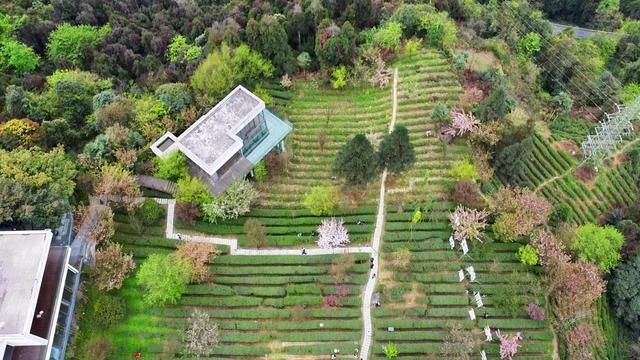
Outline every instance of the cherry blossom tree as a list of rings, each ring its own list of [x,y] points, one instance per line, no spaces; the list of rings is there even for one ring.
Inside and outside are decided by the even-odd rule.
[[[318,246],[323,249],[329,249],[343,246],[350,243],[347,229],[343,226],[343,220],[338,220],[334,217],[329,219],[324,219],[318,229],[319,237],[317,241]]]
[[[191,314],[189,320],[190,326],[184,333],[185,352],[190,355],[194,355],[197,359],[206,354],[213,348],[218,346],[220,341],[220,337],[217,323],[211,321],[208,313],[197,309]]]
[[[556,304],[556,314],[561,321],[574,315],[576,311],[587,308],[593,304],[600,296],[605,288],[605,282],[602,278],[598,269],[594,264],[587,262],[582,261],[575,263],[561,263],[552,270],[549,276],[550,293]]]
[[[341,306],[340,300],[339,299],[337,295],[330,294],[323,297],[323,306],[331,308],[336,308]]]
[[[534,230],[536,226],[544,224],[553,210],[553,207],[549,201],[544,198],[537,195],[530,190],[525,188],[513,187],[508,187],[500,190],[494,194],[492,201],[492,210],[498,215],[493,226],[494,233],[503,240],[514,241],[520,236],[529,234]]]
[[[539,263],[543,266],[550,268],[552,268],[559,264],[569,262],[569,256],[566,254],[564,245],[550,232],[547,230],[542,229],[533,233],[530,244],[538,250],[539,259]]]
[[[517,332],[514,336],[502,335],[498,329],[497,334],[500,341],[500,359],[507,359],[511,360],[518,351],[518,349],[521,345],[522,337],[520,332]]]
[[[546,319],[544,318],[546,318],[544,310],[537,304],[533,303],[529,303],[527,306],[527,312],[530,318],[541,321]]]
[[[479,129],[480,124],[479,120],[476,119],[473,114],[469,113],[467,114],[464,110],[452,109],[450,113],[452,120],[451,125],[445,127],[443,131],[445,134],[453,137],[457,136],[461,136],[467,133],[471,133]]]
[[[473,239],[482,242],[482,230],[487,226],[486,219],[489,214],[486,210],[469,209],[459,205],[454,212],[449,215],[451,225],[454,231],[453,236],[458,241],[469,240]]]
[[[467,360],[471,359],[471,355],[474,345],[474,335],[468,330],[463,329],[460,324],[457,324],[449,330],[449,334],[445,337],[441,351],[446,358],[458,360]]]

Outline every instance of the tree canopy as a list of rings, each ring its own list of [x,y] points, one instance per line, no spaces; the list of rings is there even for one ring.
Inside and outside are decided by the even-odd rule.
[[[12,222],[30,224],[37,228],[55,227],[59,223],[61,215],[71,210],[70,200],[75,188],[76,166],[65,154],[63,148],[57,148],[45,153],[38,149],[17,149],[12,151],[0,150],[0,205],[0,222]]]
[[[579,227],[576,231],[572,247],[577,253],[579,258],[593,263],[602,271],[608,271],[616,265],[620,259],[620,250],[624,242],[624,236],[615,228],[611,226],[600,227],[593,224],[587,224]]]
[[[145,289],[143,297],[145,303],[152,306],[161,306],[167,304],[175,304],[186,290],[188,283],[192,276],[192,271],[190,263],[176,254],[172,253],[167,255],[159,254],[152,254],[141,264],[136,276],[137,283]]]
[[[414,147],[409,138],[409,133],[407,128],[402,125],[396,125],[392,132],[386,135],[385,136],[380,144],[380,158],[381,166],[385,167],[390,171],[397,174],[406,170],[414,164],[416,160],[415,151]]]
[[[372,181],[376,177],[380,170],[379,157],[372,145],[365,135],[359,134],[352,138],[349,142],[345,144],[336,156],[334,171],[346,180],[347,185],[358,185],[365,184]]]
[[[622,263],[614,269],[611,279],[609,283],[609,288],[615,309],[616,316],[622,320],[636,332],[640,332],[640,256],[637,255]]]

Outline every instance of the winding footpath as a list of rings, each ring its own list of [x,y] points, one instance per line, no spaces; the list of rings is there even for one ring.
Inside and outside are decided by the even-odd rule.
[[[381,177],[376,223],[371,246],[326,249],[316,248],[306,250],[307,256],[335,254],[367,253],[374,259],[372,268],[364,291],[361,309],[363,321],[363,332],[359,357],[364,360],[368,359],[373,337],[373,329],[371,311],[371,304],[376,285],[377,275],[380,271],[379,262],[379,252],[385,219],[385,184],[388,172],[384,170]],[[152,198],[158,203],[167,206],[167,213],[165,233],[166,238],[185,241],[202,242],[229,247],[231,255],[255,256],[300,255],[301,251],[297,249],[242,249],[238,247],[237,239],[178,233],[174,231],[175,210],[176,200],[170,199]],[[389,132],[393,130],[395,125],[397,109],[397,86],[398,70],[394,67],[393,78],[393,90],[392,115]]]

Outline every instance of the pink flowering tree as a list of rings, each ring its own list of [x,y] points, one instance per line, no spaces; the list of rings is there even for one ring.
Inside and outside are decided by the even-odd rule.
[[[498,337],[500,341],[500,359],[507,359],[511,360],[515,355],[518,351],[518,349],[521,345],[522,337],[520,331],[513,336],[503,335],[498,330]]]
[[[349,289],[347,286],[343,285],[336,285],[336,287],[335,291],[337,296],[343,298],[343,297],[347,297],[349,294]]]
[[[322,222],[317,231],[319,235],[317,242],[318,246],[323,249],[329,249],[344,246],[350,242],[347,230],[343,224],[343,220],[338,220],[335,218],[321,220]]]
[[[445,134],[453,137],[457,136],[461,136],[467,133],[471,133],[479,129],[480,123],[471,113],[465,113],[464,110],[453,109],[450,113],[452,119],[452,123],[443,130]]]
[[[544,310],[539,305],[534,303],[531,303],[527,305],[527,312],[530,318],[536,320],[542,321],[546,318]]]
[[[489,213],[485,210],[468,209],[461,205],[458,205],[454,212],[449,215],[449,219],[454,232],[453,233],[454,238],[458,241],[469,240],[473,239],[482,242],[482,230],[487,226],[486,219],[488,217]]]

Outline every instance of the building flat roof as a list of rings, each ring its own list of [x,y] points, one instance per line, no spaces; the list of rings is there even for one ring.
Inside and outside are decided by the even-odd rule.
[[[52,238],[51,230],[41,231],[0,231],[0,343],[4,336],[16,336],[29,334],[38,298]]]
[[[265,109],[265,103],[259,98],[242,86],[238,86],[208,112],[187,129],[177,138],[171,133],[167,133],[152,145],[152,149],[157,155],[161,156],[176,149],[180,150],[197,165],[210,175],[217,171],[224,163],[242,148],[243,142],[236,134],[252,119]],[[172,144],[166,141],[171,138]]]

